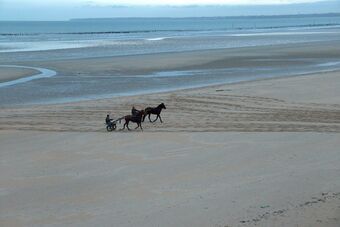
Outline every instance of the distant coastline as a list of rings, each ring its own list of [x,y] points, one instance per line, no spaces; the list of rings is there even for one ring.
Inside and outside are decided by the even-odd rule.
[[[232,16],[219,16],[211,17],[207,16],[187,17],[122,17],[102,18],[74,18],[67,20],[70,21],[108,21],[118,19],[170,19],[193,19],[198,18],[196,19],[203,18],[216,18],[237,19],[241,19],[246,18],[250,19],[255,18],[283,18],[281,17],[290,18],[313,17],[317,16],[318,17],[325,17],[340,16],[340,13],[323,13],[319,14],[292,14],[272,15],[252,15]]]

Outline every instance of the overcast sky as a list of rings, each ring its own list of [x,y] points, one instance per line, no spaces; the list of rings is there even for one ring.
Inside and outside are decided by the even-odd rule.
[[[268,15],[285,14],[322,13],[336,12],[340,14],[340,0],[157,0],[60,0],[0,0],[0,20],[67,20],[73,18],[92,18],[115,17],[184,17],[207,16]]]

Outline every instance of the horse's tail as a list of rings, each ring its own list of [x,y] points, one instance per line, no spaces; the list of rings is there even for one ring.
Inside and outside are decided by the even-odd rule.
[[[142,122],[144,122],[145,118],[149,113],[150,109],[150,107],[146,107],[148,108],[144,109],[143,117],[142,118]]]

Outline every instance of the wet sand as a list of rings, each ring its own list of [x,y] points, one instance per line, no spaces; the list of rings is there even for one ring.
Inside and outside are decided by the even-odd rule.
[[[2,108],[0,114],[1,173],[0,178],[0,226],[35,226],[43,225],[66,226],[262,226],[340,226],[339,212],[340,186],[339,174],[340,158],[338,150],[340,143],[340,73],[334,72],[217,86],[166,93],[88,101],[65,104]],[[104,119],[107,113],[113,113],[116,118],[128,113],[133,104],[138,108],[156,104],[164,102],[168,108],[162,113],[164,124],[144,122],[144,133],[138,130],[130,132],[122,131],[107,133],[104,127]]]
[[[22,78],[31,76],[39,73],[39,71],[32,69],[22,68],[8,67],[4,67],[0,65],[0,83],[9,81],[16,80]]]
[[[110,97],[169,91],[178,89],[207,86],[208,85],[250,80],[261,78],[276,77],[319,71],[333,70],[340,67],[340,44],[337,40],[333,42],[322,42],[282,45],[263,47],[254,47],[174,53],[166,53],[143,55],[79,59],[73,60],[59,60],[14,62],[10,64],[23,65],[50,69],[57,72],[57,76],[44,80],[38,80],[18,86],[14,89],[8,88],[0,89],[0,107],[24,104],[41,104],[61,102],[71,102],[83,100],[100,99]],[[92,51],[88,50],[89,56]],[[52,50],[49,54],[53,56]]]
[[[268,46],[262,46],[224,49],[177,52],[152,54],[132,55],[126,56],[86,58],[82,59],[73,59],[49,61],[36,61],[14,62],[18,64],[26,64],[38,67],[49,68],[56,70],[61,75],[68,75],[87,76],[91,75],[96,76],[109,75],[113,76],[120,75],[143,75],[163,71],[172,71],[227,68],[264,67],[281,67],[300,66],[308,63],[312,64],[319,61],[337,61],[340,57],[340,41],[329,41],[327,42],[317,42],[293,44],[287,44]],[[91,52],[85,48],[84,52]],[[52,51],[47,51],[46,54],[54,52]]]

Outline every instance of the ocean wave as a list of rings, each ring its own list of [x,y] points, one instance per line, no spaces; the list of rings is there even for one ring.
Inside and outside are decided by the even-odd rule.
[[[64,49],[84,48],[98,45],[98,43],[94,42],[85,42],[75,41],[71,42],[61,41],[62,42],[54,41],[42,41],[38,42],[1,42],[0,45],[0,53],[22,52],[33,51],[55,50]]]

